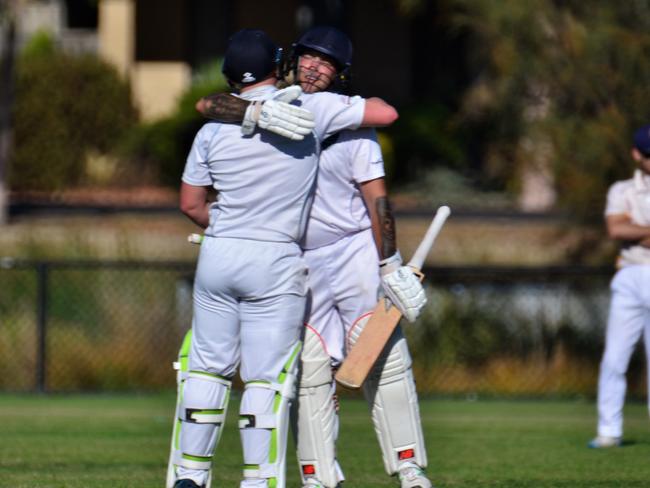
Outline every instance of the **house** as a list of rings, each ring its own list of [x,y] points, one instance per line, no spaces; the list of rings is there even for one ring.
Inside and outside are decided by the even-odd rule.
[[[384,0],[317,1],[279,0],[272,2],[248,0],[32,0],[24,4],[18,20],[19,45],[38,29],[49,29],[64,49],[74,52],[94,51],[116,66],[123,75],[130,80],[135,100],[144,119],[153,119],[169,113],[178,97],[188,86],[198,67],[222,56],[229,35],[245,26],[264,29],[279,43],[286,48],[303,32],[312,25],[334,25],[349,33],[355,47],[353,70],[355,92],[383,97],[396,105],[410,100],[414,85],[433,69],[429,63],[414,63],[418,53],[427,49],[413,28],[418,20],[397,14],[397,2]]]

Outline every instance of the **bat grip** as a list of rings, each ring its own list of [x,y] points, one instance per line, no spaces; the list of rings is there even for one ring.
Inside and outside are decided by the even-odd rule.
[[[409,262],[408,265],[416,269],[421,269],[428,254],[434,242],[441,230],[446,220],[450,214],[450,210],[448,206],[441,206],[437,211],[424,237]]]

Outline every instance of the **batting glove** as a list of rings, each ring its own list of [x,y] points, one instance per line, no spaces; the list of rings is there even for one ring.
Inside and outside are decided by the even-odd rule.
[[[398,251],[396,254],[380,262],[380,270],[382,277],[382,286],[384,294],[409,322],[414,322],[427,302],[426,296],[422,285],[410,266],[403,266],[401,256]]]
[[[262,102],[258,101],[253,102],[247,107],[242,124],[242,134],[247,135],[252,134],[257,126],[292,140],[303,140],[306,135],[310,134],[315,125],[313,113],[290,103],[301,95],[302,91],[299,86],[294,85],[278,91],[271,99]]]

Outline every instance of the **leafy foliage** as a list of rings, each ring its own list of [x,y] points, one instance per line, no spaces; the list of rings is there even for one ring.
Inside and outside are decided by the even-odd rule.
[[[172,186],[178,186],[188,153],[196,133],[205,121],[195,110],[195,104],[202,97],[211,93],[227,90],[227,84],[221,72],[221,62],[216,62],[200,69],[194,79],[193,83],[188,90],[180,99],[174,113],[170,116],[153,122],[140,124],[130,135],[126,144],[127,158],[137,160],[137,164],[155,168],[160,182]]]
[[[48,34],[41,33],[35,37],[22,53],[18,61],[14,121],[14,152],[11,164],[10,184],[13,189],[52,190],[73,186],[83,181],[87,153],[91,150],[101,153],[109,153],[136,121],[136,112],[132,103],[128,84],[122,80],[114,68],[91,55],[74,56],[58,51]]]
[[[632,166],[628,151],[632,130],[648,121],[647,116],[650,110],[647,88],[650,78],[650,64],[643,62],[650,54],[650,19],[647,2],[590,2],[539,0],[527,2],[493,2],[489,0],[449,0],[457,10],[455,21],[458,28],[470,32],[473,39],[472,52],[481,69],[472,85],[464,94],[459,120],[482,133],[484,162],[487,175],[515,187],[523,169],[549,144],[551,149],[544,161],[552,170],[560,205],[583,214],[599,211],[608,185],[614,180],[629,176]]]

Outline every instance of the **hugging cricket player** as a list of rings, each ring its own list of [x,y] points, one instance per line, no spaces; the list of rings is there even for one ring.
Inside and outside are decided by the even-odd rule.
[[[225,421],[231,380],[238,368],[245,386],[240,409],[240,426],[244,458],[244,475],[239,487],[285,488],[285,456],[289,406],[294,395],[293,384],[306,301],[307,284],[306,267],[297,243],[304,230],[313,194],[319,145],[325,138],[344,129],[390,124],[398,117],[394,109],[379,99],[365,99],[330,93],[301,95],[299,86],[280,92],[274,86],[277,49],[265,33],[248,29],[234,35],[226,52],[223,72],[240,91],[243,104],[256,100],[246,112],[243,126],[209,122],[197,134],[185,168],[181,190],[181,210],[205,230],[194,286],[194,317],[187,359],[181,362],[179,397],[167,483],[176,488],[193,488],[210,485],[213,454]],[[285,134],[295,126],[279,124],[276,117],[310,121],[303,111],[283,105],[298,95],[301,108],[313,113],[312,131],[287,139],[255,127],[264,127]],[[216,202],[205,202],[209,187],[214,187],[220,195]]]

